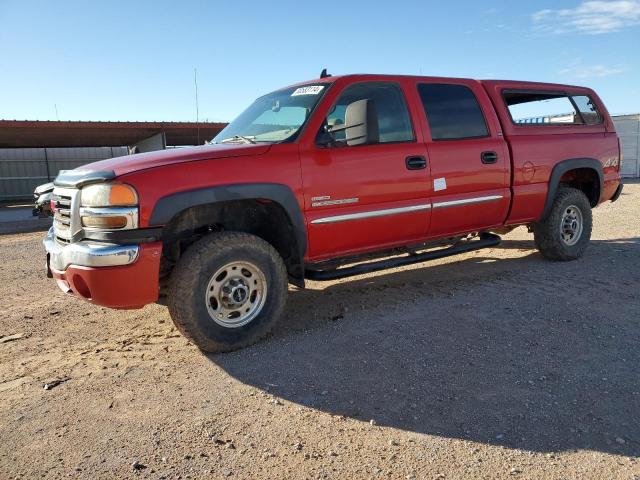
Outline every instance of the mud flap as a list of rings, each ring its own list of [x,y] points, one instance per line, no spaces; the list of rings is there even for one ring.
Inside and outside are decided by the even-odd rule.
[[[46,277],[49,278],[53,278],[53,275],[51,271],[50,264],[50,255],[48,252],[46,255]]]

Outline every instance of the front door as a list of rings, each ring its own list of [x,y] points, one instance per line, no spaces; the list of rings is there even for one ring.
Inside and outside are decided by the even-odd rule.
[[[427,146],[430,161],[433,191],[431,196],[432,202],[432,214],[429,237],[438,237],[480,230],[502,224],[506,219],[510,203],[510,163],[508,147],[502,136],[497,118],[486,94],[477,82],[461,80],[454,83],[421,80],[416,86],[426,114]]]
[[[341,92],[326,118],[323,127],[333,131],[334,142],[327,146],[314,145],[301,152],[302,173],[309,238],[308,260],[319,260],[339,254],[352,254],[409,243],[423,239],[428,230],[430,211],[429,189],[430,181],[426,148],[424,142],[417,142],[415,133],[402,89],[398,84],[390,82],[365,82],[349,85]],[[340,125],[344,125],[347,106],[363,99],[368,100],[369,106],[375,113],[376,121],[369,126],[376,132],[369,132],[370,139],[364,144],[350,145]]]

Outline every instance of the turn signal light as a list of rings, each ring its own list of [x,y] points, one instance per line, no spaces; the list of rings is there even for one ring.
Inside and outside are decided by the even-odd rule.
[[[115,206],[131,206],[137,204],[137,198],[136,194],[130,186],[120,184],[112,185],[109,194],[109,204]]]
[[[95,228],[108,229],[116,229],[123,228],[127,226],[127,216],[82,216],[82,223],[83,227]]]

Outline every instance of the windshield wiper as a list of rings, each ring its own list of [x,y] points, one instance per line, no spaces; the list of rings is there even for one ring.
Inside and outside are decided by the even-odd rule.
[[[257,142],[252,139],[245,136],[237,135],[233,135],[235,136],[224,139],[217,143],[232,143],[235,141],[240,140],[244,142],[245,143],[252,144],[256,144]]]

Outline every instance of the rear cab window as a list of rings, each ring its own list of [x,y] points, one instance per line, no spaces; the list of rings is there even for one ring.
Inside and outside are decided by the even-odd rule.
[[[473,91],[465,85],[457,84],[431,83],[420,83],[417,88],[428,122],[432,140],[435,141],[468,139],[489,137],[489,130],[482,109]]]
[[[503,92],[503,97],[513,124],[520,126],[553,126],[582,125],[599,125],[603,123],[603,118],[594,101],[587,95],[575,95],[564,92],[515,90],[507,90]]]

